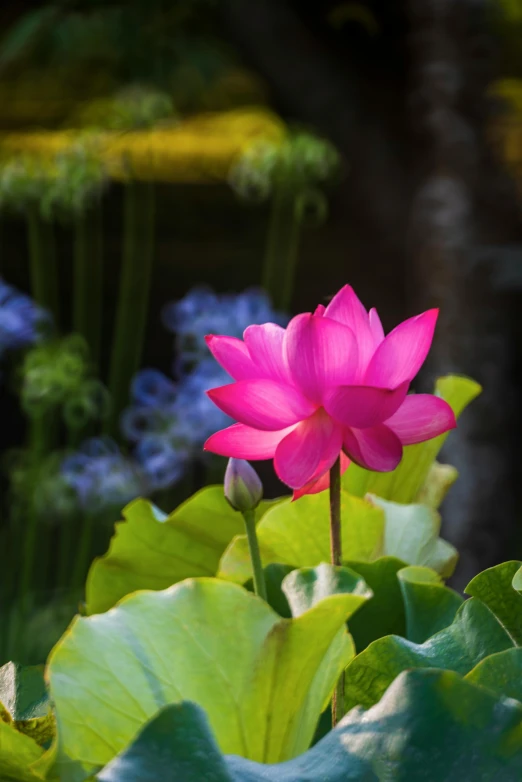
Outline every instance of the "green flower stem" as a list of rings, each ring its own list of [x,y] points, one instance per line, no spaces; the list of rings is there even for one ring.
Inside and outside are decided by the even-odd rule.
[[[16,620],[17,631],[15,633],[17,652],[20,656],[23,652],[23,624],[26,619],[31,607],[32,599],[31,588],[34,587],[36,564],[36,559],[38,532],[38,510],[35,504],[34,493],[38,467],[46,451],[48,439],[47,435],[49,422],[46,414],[30,418],[30,440],[29,444],[30,456],[28,496],[19,497],[17,501],[25,512],[19,514],[24,517],[25,525],[23,539],[21,565],[18,585],[19,611]]]
[[[58,327],[60,314],[59,299],[58,271],[53,226],[53,224],[42,219],[37,205],[32,205],[27,210],[26,214],[32,288],[33,297],[37,303],[46,309],[53,315],[56,324]]]
[[[101,202],[97,201],[77,216],[75,225],[74,248],[73,318],[73,330],[84,337],[90,349],[90,354],[95,365],[99,365],[102,327],[103,291],[103,239]]]
[[[340,507],[341,491],[340,468],[340,456],[330,470],[330,541],[331,563],[335,566],[341,566],[342,554],[341,527],[341,512]]]
[[[66,518],[62,524],[60,531],[59,550],[59,558],[56,584],[61,588],[69,586],[69,571],[73,540],[72,534],[73,530],[73,518]]]
[[[130,182],[125,188],[124,221],[124,245],[118,304],[113,342],[109,382],[112,405],[112,412],[107,422],[106,431],[114,436],[118,436],[118,425],[119,415],[127,403],[130,383],[133,376],[140,366],[147,319],[154,247],[154,187],[152,183]]]
[[[330,538],[331,560],[332,565],[341,567],[342,555],[341,524],[341,484],[340,455],[330,470]],[[344,691],[344,672],[338,682],[332,698],[332,725],[334,728],[343,715]]]
[[[288,311],[291,306],[297,268],[299,243],[301,228],[301,221],[298,215],[296,205],[297,196],[295,184],[292,180],[292,174],[283,167],[278,176],[274,187],[267,241],[263,266],[262,285],[269,294],[276,309]]]
[[[72,588],[79,590],[83,587],[89,564],[93,532],[94,513],[86,511],[83,515],[81,532],[79,541],[76,548],[76,557],[73,570],[72,581]]]
[[[253,572],[254,591],[261,598],[266,601],[267,597],[265,580],[256,531],[255,514],[256,513],[252,510],[242,512],[245,523]]]

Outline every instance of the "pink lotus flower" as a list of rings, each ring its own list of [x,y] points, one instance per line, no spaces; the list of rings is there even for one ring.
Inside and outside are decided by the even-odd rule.
[[[286,329],[271,323],[249,326],[244,333],[244,340],[223,336],[206,337],[210,352],[236,382],[210,390],[208,394],[218,407],[239,422],[212,435],[205,444],[205,449],[221,455],[251,460],[274,459],[275,470],[280,479],[294,490],[294,497],[323,490],[329,486],[329,471],[340,453],[343,472],[351,460],[369,470],[383,472],[392,471],[401,462],[403,446],[428,440],[456,426],[454,413],[445,401],[433,395],[421,394],[407,395],[410,384],[422,365],[431,346],[438,310],[434,309],[404,321],[386,336],[375,308],[368,313],[348,284],[338,292],[326,308],[320,304],[314,313],[300,314],[293,318]]]

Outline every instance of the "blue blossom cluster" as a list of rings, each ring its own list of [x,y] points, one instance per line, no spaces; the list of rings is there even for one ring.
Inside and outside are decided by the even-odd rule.
[[[251,288],[240,294],[217,294],[207,287],[199,286],[193,289],[183,298],[166,306],[163,312],[163,322],[167,330],[175,334],[175,343],[176,361],[174,367],[175,374],[180,375],[209,356],[204,337],[209,334],[217,334],[241,338],[248,325],[271,322],[286,326],[289,318],[274,311],[268,295],[261,289]]]
[[[289,319],[272,310],[268,296],[261,290],[250,290],[238,295],[218,295],[206,288],[195,288],[179,301],[169,305],[164,309],[163,318],[166,328],[175,334],[176,357],[173,368],[177,381],[173,381],[157,370],[148,369],[140,371],[135,377],[131,389],[131,405],[122,415],[121,423],[124,436],[135,445],[134,455],[152,487],[156,489],[168,487],[181,478],[187,465],[191,460],[202,456],[201,447],[209,435],[233,422],[210,401],[205,392],[212,388],[229,383],[231,379],[209,354],[204,337],[211,333],[240,337],[249,324],[275,322],[285,326]]]
[[[125,456],[111,438],[99,437],[86,440],[77,452],[64,458],[61,464],[61,475],[66,484],[75,491],[78,506],[87,513],[98,513],[109,508],[120,509],[136,497],[147,494],[149,490],[146,478],[139,466],[134,460]]]
[[[51,324],[51,319],[47,312],[33,302],[31,298],[0,279],[0,357],[7,351],[19,349],[36,343]]]

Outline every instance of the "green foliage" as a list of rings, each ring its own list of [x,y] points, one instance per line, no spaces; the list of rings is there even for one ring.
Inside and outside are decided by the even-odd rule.
[[[83,782],[94,777],[99,782],[200,782],[313,782],[363,782],[380,779],[458,782],[469,779],[512,780],[522,773],[522,563],[515,560],[485,571],[470,582],[466,601],[443,583],[457,562],[455,549],[439,538],[440,518],[437,509],[456,472],[434,462],[440,442],[418,452],[407,473],[399,474],[388,485],[369,475],[363,498],[345,490],[356,474],[353,470],[341,493],[341,508],[344,567],[326,565],[329,555],[328,493],[261,503],[255,514],[268,590],[268,603],[249,593],[251,574],[242,517],[225,500],[222,486],[203,489],[168,516],[141,499],[127,507],[106,555],[94,562],[87,581],[86,616],[76,618],[50,656],[46,677],[51,691],[48,698],[40,670],[7,665],[0,669],[0,776],[1,780]],[[346,715],[341,724],[311,748],[319,721],[327,724],[330,699],[340,677],[344,677]],[[479,388],[469,380],[445,377],[437,386],[458,412]],[[53,734],[54,723],[58,731],[51,748],[44,750]]]
[[[59,153],[44,158],[40,155],[32,154],[19,155],[3,162],[0,168],[0,206],[5,209],[26,214],[31,211],[36,211],[46,222],[56,218],[67,220],[77,217],[99,199],[108,182],[107,173],[101,160],[96,136],[84,133],[71,141],[69,146]]]
[[[463,601],[459,594],[444,586],[441,577],[434,571],[426,567],[410,566],[400,570],[397,575],[405,607],[406,633],[407,639],[416,643],[422,643],[438,631],[450,625]]]
[[[126,595],[140,589],[164,589],[186,578],[200,576],[212,576],[216,573],[221,555],[232,538],[245,529],[241,514],[233,510],[224,498],[223,487],[211,486],[202,489],[167,517],[147,500],[136,500],[124,510],[125,521],[118,523],[108,552],[93,563],[89,573],[86,588],[86,611],[90,614],[106,611]],[[255,512],[259,519],[273,503],[264,500]]]
[[[218,754],[216,744],[201,711],[190,703],[167,707],[148,725],[131,746],[98,776],[99,782],[169,782],[180,779],[184,782],[289,782],[369,782],[381,780],[440,782],[484,781],[511,782],[522,775],[522,704],[494,695],[451,672],[425,670],[401,673],[380,702],[367,711],[355,708],[338,727],[305,754],[287,763],[267,766],[236,757],[224,758]]]
[[[30,737],[41,746],[54,737],[54,717],[51,710],[43,675],[43,667],[37,666],[24,668],[14,663],[10,662],[0,668],[0,710],[3,706],[4,719],[20,732]]]
[[[376,703],[392,682],[402,671],[413,668],[440,668],[455,671],[463,675],[467,673],[479,662],[487,656],[513,647],[511,639],[486,606],[477,599],[470,599],[464,603],[458,611],[452,624],[434,635],[422,644],[415,644],[397,636],[387,636],[375,641],[355,658],[346,670],[346,711],[359,704],[368,707]]]
[[[517,647],[493,654],[483,659],[465,676],[466,680],[489,689],[497,695],[503,695],[522,702],[522,649]]]
[[[439,538],[440,518],[436,511],[420,504],[407,506],[389,502],[371,496],[366,500],[352,496],[343,491],[341,495],[341,519],[344,560],[349,561],[372,561],[381,556],[394,556],[409,564],[417,564],[432,567],[446,577],[452,574],[457,558],[457,552],[452,546]],[[284,499],[266,513],[257,528],[259,543],[264,564],[279,562],[299,567],[313,566],[329,559],[328,494],[306,495],[296,502]],[[221,559],[218,576],[242,584],[252,575],[246,536],[239,536],[233,540]]]
[[[397,574],[404,566],[404,562],[392,557],[383,557],[372,563],[356,562],[348,562],[350,567],[363,577],[373,593],[372,599],[368,601],[352,619],[350,623],[350,631],[355,642],[356,650],[360,652],[376,639],[389,634],[405,635],[406,627],[405,610],[400,585]]]
[[[149,722],[131,745],[120,754],[97,775],[97,782],[172,782],[232,782],[225,761],[213,737],[203,710],[189,701],[165,707]]]
[[[330,560],[328,508],[328,493],[324,492],[316,495],[307,495],[295,502],[285,499],[266,512],[258,525],[257,533],[264,565],[274,562],[289,564],[295,567],[309,567]],[[351,559],[370,560],[379,556],[382,551],[385,519],[383,512],[366,501],[342,491],[341,502],[341,530],[345,555]],[[219,566],[218,576],[242,584],[252,575],[246,537],[242,535],[234,539],[224,554]]]
[[[518,579],[517,575],[522,565],[521,561],[509,561],[488,569],[476,576],[466,587],[466,593],[480,599],[495,615],[510,636],[514,644],[518,646],[522,646],[522,595],[517,589]]]
[[[325,709],[337,679],[355,652],[345,626],[346,620],[370,594],[360,578],[325,564],[316,570],[290,574],[282,584],[288,599],[299,615],[291,619],[281,619],[269,606],[237,585],[215,579],[190,579],[161,592],[142,592],[132,595],[106,614],[76,619],[50,657],[48,672],[52,699],[56,706],[61,762],[76,762],[75,779],[106,764],[133,739],[140,727],[162,707],[184,699],[194,701],[204,707],[221,749],[265,762],[278,762],[298,755],[310,745],[320,713]]]
[[[58,728],[58,742],[46,753],[30,738],[18,732],[14,719],[46,712],[47,704],[40,673],[5,667],[4,722],[0,722],[0,777],[10,780],[59,779],[63,782],[81,782],[94,773],[98,782],[159,782],[182,779],[186,782],[268,782],[340,782],[385,779],[457,782],[479,779],[507,782],[522,774],[522,648],[518,646],[521,562],[508,562],[479,574],[467,588],[474,596],[464,602],[432,568],[407,565],[397,557],[385,556],[371,562],[353,562],[349,568],[326,565],[298,569],[270,564],[272,600],[293,616],[282,619],[271,607],[236,584],[213,578],[187,579],[163,591],[144,591],[129,596],[107,613],[76,619],[50,657],[48,675]],[[319,720],[344,669],[346,716],[339,725],[309,750]],[[155,523],[167,524],[167,517],[159,517]],[[24,691],[23,681],[34,683]]]
[[[439,537],[441,519],[437,511],[423,504],[412,504],[406,505],[381,499],[373,495],[368,495],[368,499],[374,504],[382,508],[385,514],[385,521],[383,550],[386,555],[393,556],[413,565],[420,565],[431,568],[446,578],[452,575],[458,559],[458,553],[454,547]]]
[[[166,93],[137,84],[123,89],[112,98],[103,98],[93,101],[80,109],[74,120],[85,126],[114,131],[125,131],[151,128],[159,122],[173,117],[174,109],[171,97]]]
[[[30,767],[42,757],[43,751],[35,741],[17,730],[13,725],[0,719],[0,779],[4,782],[35,782],[42,779]]]

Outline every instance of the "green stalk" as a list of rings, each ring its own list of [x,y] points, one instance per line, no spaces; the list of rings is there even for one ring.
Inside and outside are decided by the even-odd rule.
[[[121,275],[109,378],[109,389],[111,396],[112,412],[107,422],[106,432],[118,437],[118,427],[119,415],[127,403],[130,381],[140,366],[147,320],[154,248],[154,187],[152,183],[131,182],[125,187],[124,220],[124,242]]]
[[[72,533],[73,529],[73,518],[66,518],[60,530],[59,553],[59,557],[57,579],[57,585],[62,588],[69,586],[68,575],[69,577],[69,570],[73,541]]]
[[[41,415],[30,418],[30,463],[28,481],[29,497],[17,498],[25,512],[20,515],[25,517],[25,526],[23,540],[21,564],[18,583],[19,609],[16,625],[17,629],[15,634],[18,655],[23,654],[23,639],[19,631],[29,612],[32,601],[32,590],[35,584],[34,574],[35,576],[38,531],[38,511],[35,505],[34,496],[34,482],[36,478],[38,465],[46,452],[48,426],[49,422],[47,416]]]
[[[330,506],[330,540],[331,562],[333,566],[341,566],[342,554],[341,525],[341,481],[340,458],[339,456],[330,471],[330,488],[329,492]],[[344,672],[337,683],[332,700],[332,726],[335,727],[343,715],[344,693]]]
[[[93,530],[94,514],[91,512],[84,512],[82,522],[82,526],[79,541],[76,548],[76,557],[73,570],[72,579],[72,589],[79,590],[83,587],[86,575],[88,570],[90,559]]]
[[[275,308],[287,312],[291,306],[297,268],[299,243],[301,228],[301,221],[298,215],[296,205],[297,196],[295,183],[290,172],[283,168],[280,172],[275,183],[263,268],[262,285],[269,294]]]
[[[254,587],[255,594],[266,601],[267,599],[266,587],[261,557],[257,537],[255,519],[255,512],[252,510],[242,512],[245,524],[252,566]]]
[[[74,248],[73,318],[73,330],[84,337],[89,347],[93,363],[99,366],[102,328],[103,292],[103,238],[101,202],[98,200],[77,216],[75,225]]]
[[[60,314],[59,297],[58,272],[53,224],[42,219],[37,205],[31,205],[27,210],[26,214],[32,288],[33,297],[37,303],[46,309],[53,315],[56,324],[58,327]]]

